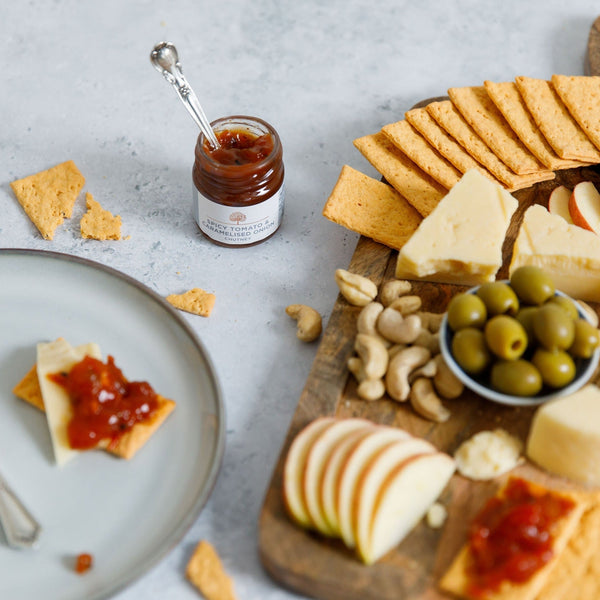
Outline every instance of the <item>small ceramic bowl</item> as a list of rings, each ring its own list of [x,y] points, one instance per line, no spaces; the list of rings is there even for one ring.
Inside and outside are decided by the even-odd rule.
[[[504,394],[492,388],[485,376],[475,378],[465,372],[458,364],[452,355],[450,348],[452,343],[453,333],[447,322],[447,314],[445,314],[440,328],[440,344],[441,352],[445,361],[451,370],[465,386],[479,395],[487,399],[501,404],[515,406],[535,406],[556,398],[571,394],[579,389],[588,382],[598,365],[600,358],[600,348],[596,349],[590,359],[575,359],[576,374],[572,382],[560,389],[553,389],[545,387],[537,395],[529,397]],[[581,318],[591,321],[589,317],[575,300]],[[475,294],[479,286],[469,289],[466,293]],[[556,294],[574,300],[566,294],[556,290]]]

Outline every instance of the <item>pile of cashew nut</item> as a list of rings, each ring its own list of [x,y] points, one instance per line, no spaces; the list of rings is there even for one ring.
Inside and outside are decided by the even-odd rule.
[[[441,400],[460,397],[464,386],[450,370],[444,361],[439,348],[439,329],[443,314],[420,311],[422,303],[420,296],[410,294],[412,287],[409,281],[391,280],[383,284],[380,289],[369,279],[339,268],[335,275],[339,290],[349,303],[364,307],[357,318],[357,333],[354,346],[356,355],[349,358],[348,367],[358,382],[357,392],[360,398],[371,401],[380,399],[387,393],[389,397],[398,402],[409,401],[419,415],[436,422],[445,422],[451,414]]]

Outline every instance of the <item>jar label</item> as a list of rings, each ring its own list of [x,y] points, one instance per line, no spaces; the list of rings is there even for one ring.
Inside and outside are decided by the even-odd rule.
[[[202,232],[215,241],[229,245],[244,245],[258,242],[266,238],[276,231],[280,224],[283,215],[284,199],[284,188],[283,183],[279,190],[272,196],[263,202],[250,206],[245,207],[221,205],[202,195],[194,186],[194,212],[196,221]]]

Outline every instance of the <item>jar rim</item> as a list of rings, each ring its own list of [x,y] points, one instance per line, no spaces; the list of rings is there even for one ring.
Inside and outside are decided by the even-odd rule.
[[[255,124],[261,127],[265,132],[270,134],[273,140],[273,149],[267,156],[253,164],[257,169],[267,165],[273,158],[281,154],[281,142],[279,136],[274,128],[267,122],[260,118],[246,115],[231,115],[233,116],[221,117],[211,122],[211,127],[214,129],[227,123],[245,125],[250,125]],[[210,154],[206,152],[205,145],[206,138],[201,131],[197,141],[197,146],[205,159],[215,168],[223,168],[230,169],[234,171],[247,169],[247,165],[224,165],[212,158]]]

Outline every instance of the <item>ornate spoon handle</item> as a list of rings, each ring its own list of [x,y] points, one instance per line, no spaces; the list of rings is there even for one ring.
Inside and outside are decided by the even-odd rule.
[[[20,548],[30,548],[36,546],[41,531],[41,527],[35,519],[3,479],[0,475],[0,524],[3,529],[8,543],[11,547]]]

